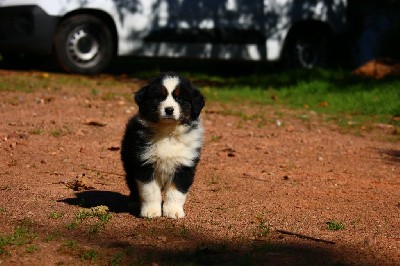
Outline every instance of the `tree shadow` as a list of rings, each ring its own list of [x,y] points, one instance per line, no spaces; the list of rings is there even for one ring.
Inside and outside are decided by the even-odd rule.
[[[191,241],[202,244],[198,244],[196,248],[191,249],[171,251],[165,251],[148,247],[142,252],[148,255],[151,260],[162,264],[181,265],[347,265],[346,258],[343,254],[339,254],[327,247],[310,245],[306,243],[281,243],[274,241],[264,241],[260,243],[244,243],[238,244],[215,243],[202,239],[195,239]],[[141,248],[136,246],[131,249],[136,249]]]
[[[112,249],[119,254],[119,261],[121,265],[135,264],[186,265],[365,265],[375,265],[370,262],[375,260],[374,256],[368,256],[356,246],[352,246],[321,243],[317,243],[313,241],[299,239],[292,236],[284,236],[272,231],[268,236],[251,240],[247,239],[227,240],[216,239],[212,234],[205,235],[179,224],[165,220],[154,222],[154,220],[147,220],[137,226],[129,229],[133,235],[142,237],[147,235],[147,239],[151,239],[151,243],[144,244],[140,239],[128,240],[119,237],[109,238],[86,239],[90,244],[94,241],[108,249]]]
[[[118,213],[129,213],[135,216],[138,216],[138,208],[130,201],[129,197],[120,193],[111,191],[107,191],[87,190],[89,191],[77,192],[74,198],[69,198],[58,200],[58,202],[63,202],[68,204],[86,208],[97,207],[95,206],[103,205],[107,206],[111,212]]]

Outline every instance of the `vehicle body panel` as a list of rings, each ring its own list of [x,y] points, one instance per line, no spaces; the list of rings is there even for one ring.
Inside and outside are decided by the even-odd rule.
[[[35,52],[34,45],[42,46],[38,51],[51,53],[51,40],[57,27],[57,23],[65,17],[77,12],[82,13],[92,11],[101,12],[110,17],[116,30],[117,42],[117,49],[116,54],[121,56],[126,55],[208,58],[264,60],[276,60],[281,57],[286,37],[293,25],[302,21],[317,21],[328,24],[334,34],[345,31],[347,0],[326,0],[322,1],[312,0],[297,1],[291,0],[181,0],[84,0],[0,0],[0,11],[7,7],[14,7],[35,6],[49,17],[47,25],[34,29],[35,42],[29,41],[22,42],[22,45],[15,45],[19,49],[27,43],[31,44],[31,50]],[[8,49],[12,40],[5,44],[0,31],[0,51]],[[43,38],[42,44],[36,42],[39,38]],[[14,39],[14,43],[22,40]],[[51,36],[44,36],[46,33]]]

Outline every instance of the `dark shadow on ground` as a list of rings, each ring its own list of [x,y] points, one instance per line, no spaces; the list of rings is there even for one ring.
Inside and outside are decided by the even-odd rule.
[[[396,163],[400,163],[400,150],[390,149],[378,149],[378,152],[383,155],[386,155],[389,161]]]
[[[323,247],[308,246],[307,244],[291,243],[276,243],[267,241],[262,243],[244,244],[240,244],[242,247],[223,244],[204,242],[195,248],[178,251],[164,251],[150,248],[146,248],[142,251],[152,260],[161,264],[172,265],[350,265],[342,255],[337,254],[327,248]],[[132,249],[139,250],[144,247],[135,247],[131,246]]]
[[[100,205],[104,205],[108,207],[111,212],[118,213],[130,213],[138,217],[138,211],[128,198],[130,197],[117,192],[107,191],[87,190],[89,191],[78,192],[75,194],[75,198],[69,198],[58,200],[58,202],[63,202],[72,205],[87,208],[95,207]]]
[[[80,229],[65,231],[69,238],[86,247],[95,247],[98,252],[102,254],[102,259],[105,264],[116,265],[148,265],[152,264],[165,265],[381,265],[378,254],[368,253],[355,246],[348,246],[341,243],[332,244],[319,242],[280,233],[272,229],[266,236],[258,237],[218,238],[212,232],[208,234],[200,233],[196,228],[192,228],[186,224],[184,219],[178,220],[164,218],[150,219],[137,218],[137,213],[133,213],[129,207],[129,197],[116,192],[94,190],[90,191],[77,192],[74,198],[63,199],[58,201],[73,205],[88,208],[100,205],[107,205],[112,213],[130,213],[134,215],[128,225],[122,219],[117,226],[110,227],[106,225],[101,234],[89,234],[83,224]],[[81,254],[75,254],[79,260]],[[258,224],[254,224],[255,230]]]
[[[99,245],[106,249],[105,253],[111,254],[110,258],[116,259],[115,254],[118,254],[119,265],[148,265],[152,264],[165,265],[382,265],[375,254],[367,254],[359,248],[340,244],[335,245],[299,239],[292,236],[283,236],[273,230],[268,236],[260,238],[256,237],[254,239],[242,238],[227,240],[216,239],[214,234],[204,235],[191,228],[187,227],[180,221],[161,218],[159,219],[145,219],[136,226],[125,228],[122,237],[120,231],[116,230],[114,238],[98,236],[84,239],[82,234],[76,236],[78,242],[87,245]]]

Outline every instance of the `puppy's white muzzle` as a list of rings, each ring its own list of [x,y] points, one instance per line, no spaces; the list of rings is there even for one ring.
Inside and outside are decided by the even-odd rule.
[[[181,114],[181,110],[179,105],[171,95],[167,95],[169,96],[162,102],[161,103],[159,108],[160,118],[163,119],[168,119],[179,120]]]

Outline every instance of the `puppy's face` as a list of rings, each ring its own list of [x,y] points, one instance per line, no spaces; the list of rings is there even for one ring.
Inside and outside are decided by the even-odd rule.
[[[138,91],[135,95],[135,100],[139,107],[139,113],[141,117],[149,121],[157,123],[160,122],[175,122],[185,124],[197,119],[205,103],[204,98],[197,89],[195,89],[189,81],[173,73],[165,73],[154,79]]]

